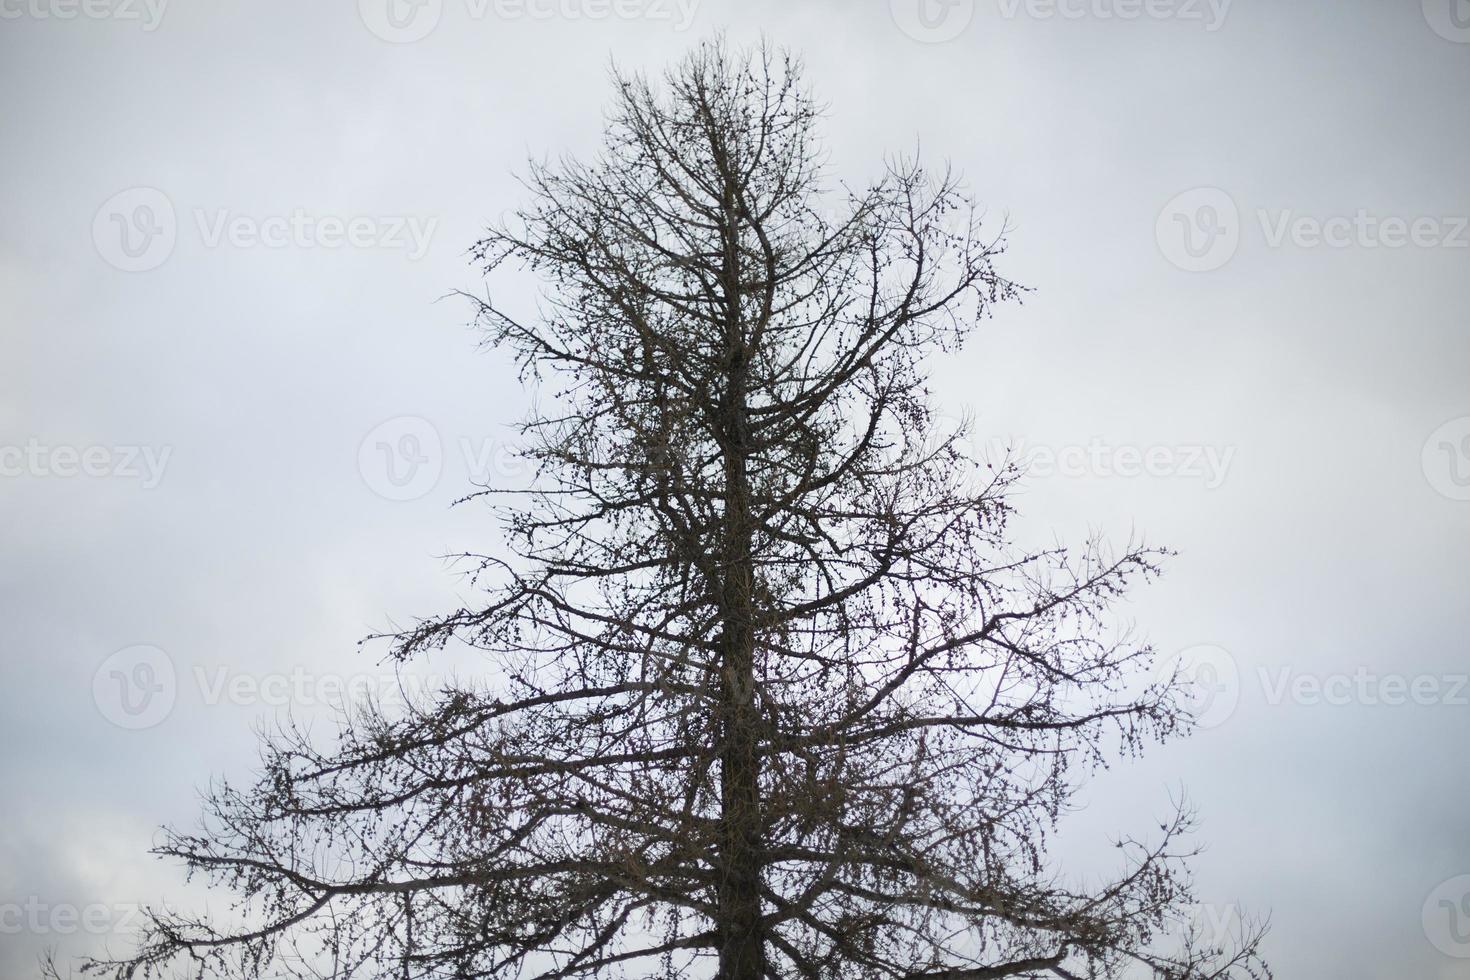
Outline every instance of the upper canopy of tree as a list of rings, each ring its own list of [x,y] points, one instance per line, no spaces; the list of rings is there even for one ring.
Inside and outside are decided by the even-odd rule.
[[[1174,678],[1150,679],[1151,651],[1111,625],[1106,607],[1132,580],[1153,574],[1159,553],[1138,547],[1018,550],[1007,533],[1012,465],[967,459],[960,433],[941,430],[924,384],[923,358],[958,347],[982,314],[1018,293],[997,269],[1002,242],[953,176],[894,160],[870,186],[850,189],[826,175],[815,131],[821,117],[793,60],[768,48],[737,53],[718,40],[700,46],[656,85],[621,73],[600,156],[531,168],[530,205],[476,248],[493,285],[507,262],[530,268],[547,289],[539,310],[510,310],[489,295],[472,299],[489,342],[514,354],[545,400],[522,428],[533,484],[482,489],[505,520],[512,546],[503,554],[465,557],[477,586],[473,603],[391,637],[393,655],[413,659],[452,642],[483,650],[488,674],[402,713],[356,712],[325,751],[293,729],[269,740],[257,784],[216,789],[199,834],[171,834],[160,850],[235,891],[242,903],[233,925],[158,914],[133,959],[90,966],[125,978],[183,971],[250,977],[317,970],[335,977],[674,977],[959,980],[999,977],[1262,977],[1255,934],[1162,948],[1160,934],[1189,907],[1180,811],[1151,840],[1123,841],[1117,877],[1091,886],[1065,879],[1047,858],[1047,840],[1083,772],[1187,725]]]

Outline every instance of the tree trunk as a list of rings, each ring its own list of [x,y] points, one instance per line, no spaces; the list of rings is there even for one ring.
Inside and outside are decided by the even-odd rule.
[[[747,464],[748,445],[746,394],[748,352],[741,310],[737,219],[733,188],[726,184],[725,278],[728,373],[721,412],[725,443],[725,499],[722,590],[723,628],[720,704],[721,714],[721,853],[719,869],[718,906],[720,939],[719,980],[762,980],[766,974],[764,944],[761,928],[762,826],[758,740],[759,715],[755,700],[752,535]]]

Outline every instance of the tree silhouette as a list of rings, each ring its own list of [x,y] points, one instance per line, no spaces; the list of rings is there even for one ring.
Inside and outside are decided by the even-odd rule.
[[[700,46],[657,84],[621,72],[600,156],[533,167],[526,182],[533,202],[476,247],[486,273],[520,262],[547,286],[534,316],[471,296],[489,342],[512,351],[545,403],[521,428],[535,476],[527,488],[483,487],[510,534],[505,554],[464,557],[477,601],[390,637],[392,656],[406,662],[453,643],[484,651],[488,681],[452,687],[401,712],[357,711],[325,752],[294,727],[267,739],[256,784],[213,789],[198,834],[169,833],[159,850],[238,896],[232,924],[156,911],[131,958],[85,965],[110,976],[561,977],[602,976],[758,978],[1265,977],[1256,931],[1161,952],[1159,937],[1190,904],[1183,806],[1148,840],[1123,840],[1117,877],[1089,887],[1063,879],[1047,845],[1082,774],[1189,726],[1176,679],[1150,680],[1153,653],[1111,622],[1107,607],[1132,581],[1153,576],[1160,553],[1143,547],[1024,550],[1007,542],[1014,465],[970,461],[959,433],[941,431],[924,383],[923,358],[956,350],[977,318],[1018,292],[993,266],[1003,249],[955,178],[896,160],[865,190],[830,183],[814,130],[821,115],[789,54],[733,51],[718,39]]]

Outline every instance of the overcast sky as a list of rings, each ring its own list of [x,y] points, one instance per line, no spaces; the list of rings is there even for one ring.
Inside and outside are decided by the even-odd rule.
[[[343,682],[382,686],[374,658],[354,646],[366,632],[447,608],[459,585],[436,556],[499,540],[483,510],[449,507],[477,475],[511,479],[502,447],[528,403],[503,353],[477,350],[463,307],[435,298],[478,281],[464,254],[484,224],[525,199],[513,177],[529,155],[588,152],[599,136],[608,62],[658,69],[719,28],[741,43],[766,35],[804,54],[815,90],[830,106],[831,172],[860,182],[888,152],[914,149],[963,171],[974,193],[1013,229],[1004,271],[1034,289],[1024,305],[1000,309],[963,352],[934,365],[939,403],[975,417],[978,450],[1009,440],[1031,453],[1032,477],[1020,502],[1029,535],[1140,534],[1181,554],[1126,611],[1166,655],[1182,657],[1208,690],[1199,735],[1098,775],[1064,845],[1080,869],[1118,833],[1147,830],[1183,787],[1203,816],[1199,892],[1217,918],[1236,903],[1274,918],[1267,953],[1286,980],[1470,978],[1470,544],[1470,2],[1454,0],[1032,0],[606,0],[174,0],[0,0],[0,670],[0,975],[32,976],[38,950],[84,953],[127,932],[131,903],[193,895],[148,849],[159,823],[191,824],[198,790],[212,775],[248,776],[258,726],[285,704],[311,713]],[[524,303],[530,284],[509,280],[498,293]]]

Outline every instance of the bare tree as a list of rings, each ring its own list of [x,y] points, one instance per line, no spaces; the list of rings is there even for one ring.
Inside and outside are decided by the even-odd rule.
[[[1122,840],[1117,877],[1090,887],[1064,879],[1047,853],[1057,820],[1085,774],[1107,759],[1188,728],[1178,683],[1150,681],[1153,655],[1108,616],[1110,600],[1155,571],[1159,552],[1139,547],[1023,550],[1007,542],[1014,465],[974,463],[937,423],[921,373],[923,357],[957,348],[978,316],[1018,292],[993,266],[1003,249],[954,178],[899,160],[861,191],[827,182],[814,130],[821,116],[789,55],[733,51],[719,40],[701,46],[656,85],[620,72],[601,156],[531,169],[532,204],[478,245],[486,272],[520,261],[547,285],[544,304],[532,317],[472,296],[489,342],[511,349],[547,404],[521,430],[536,476],[528,488],[483,487],[514,542],[504,555],[464,555],[479,600],[389,638],[401,661],[463,643],[485,652],[493,680],[446,690],[404,712],[358,713],[327,752],[292,727],[266,741],[261,778],[247,789],[217,786],[198,834],[170,833],[159,850],[239,896],[231,925],[158,911],[132,958],[85,966],[112,975],[444,977],[598,976],[959,980],[1007,977],[1266,977],[1253,927],[1223,947],[1159,952],[1159,937],[1190,903],[1183,806],[1147,841]]]

